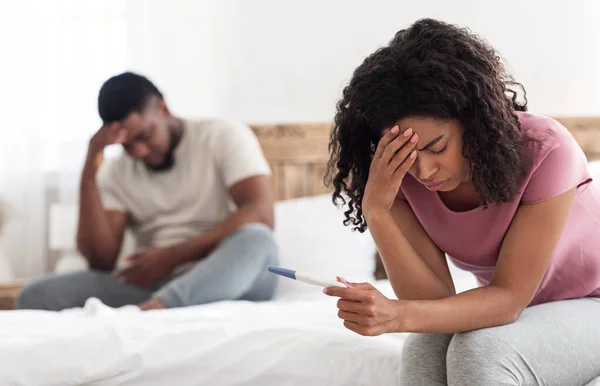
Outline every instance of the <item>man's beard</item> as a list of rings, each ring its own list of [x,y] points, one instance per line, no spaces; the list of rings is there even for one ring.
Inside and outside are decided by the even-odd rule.
[[[150,170],[156,172],[161,172],[169,170],[174,166],[175,162],[174,151],[175,147],[172,147],[167,153],[165,156],[163,163],[159,165],[154,165],[146,164],[146,167]]]
[[[164,161],[159,165],[154,165],[146,164],[146,167],[150,170],[156,172],[163,172],[171,169],[175,164],[175,158],[174,154],[175,150],[179,144],[180,141],[176,141],[173,133],[170,133],[170,146],[168,151],[165,155]]]

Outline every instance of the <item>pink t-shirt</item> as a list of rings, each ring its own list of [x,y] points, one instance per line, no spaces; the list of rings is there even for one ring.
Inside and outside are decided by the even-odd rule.
[[[408,202],[423,227],[434,242],[458,268],[472,272],[481,287],[489,284],[505,236],[520,204],[530,204],[545,201],[578,186],[577,192],[561,237],[552,257],[550,265],[537,293],[530,305],[565,299],[593,296],[600,296],[600,193],[588,172],[586,156],[567,129],[553,119],[535,114],[518,112],[526,145],[525,150],[532,154],[524,184],[514,201],[500,205],[491,205],[485,210],[481,207],[463,212],[452,211],[442,202],[437,192],[430,191],[409,175],[405,176],[398,196]]]

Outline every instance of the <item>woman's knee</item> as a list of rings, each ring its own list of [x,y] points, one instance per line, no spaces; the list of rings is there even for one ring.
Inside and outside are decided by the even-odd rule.
[[[455,334],[449,345],[446,360],[448,385],[464,385],[474,383],[484,386],[490,385],[518,385],[518,379],[511,369],[510,352],[510,345],[504,342],[501,335],[501,327],[496,327]]]
[[[402,351],[401,372],[402,385],[446,385],[446,370],[445,366],[446,354],[452,335],[450,334],[410,334],[404,342]]]

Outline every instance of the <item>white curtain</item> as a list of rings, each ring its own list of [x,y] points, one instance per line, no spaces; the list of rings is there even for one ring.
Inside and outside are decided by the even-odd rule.
[[[208,115],[214,111],[209,95],[214,95],[213,65],[218,64],[211,52],[215,49],[211,19],[227,7],[218,1],[108,0],[0,0],[0,185],[0,218],[6,210],[2,203],[9,202],[12,214],[0,232],[0,280],[5,280],[9,270],[17,277],[26,278],[38,276],[50,270],[58,257],[53,249],[68,255],[74,243],[75,208],[78,198],[78,182],[88,140],[101,123],[98,116],[96,100],[99,87],[108,77],[129,69],[145,74],[166,91],[172,90],[192,103],[198,115]],[[176,91],[189,74],[204,74],[204,93],[193,96]],[[190,29],[185,31],[178,27],[182,17]],[[190,58],[195,66],[186,66]],[[197,64],[200,56],[203,67]],[[188,57],[180,57],[183,51]]]
[[[0,5],[0,110],[0,199],[8,201],[12,214],[4,226],[0,240],[4,257],[16,277],[34,277],[48,270],[48,210],[52,202],[73,203],[77,198],[77,182],[88,138],[100,126],[95,99],[101,83],[108,77],[127,68],[126,18],[126,2],[117,0],[82,1],[78,0],[1,0]]]

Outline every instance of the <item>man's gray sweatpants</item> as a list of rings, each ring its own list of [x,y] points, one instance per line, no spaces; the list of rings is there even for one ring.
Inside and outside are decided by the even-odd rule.
[[[225,300],[244,300],[263,301],[272,298],[276,283],[276,275],[270,274],[265,267],[270,264],[277,264],[277,249],[270,228],[262,224],[255,223],[244,226],[220,242],[210,254],[188,271],[174,278],[158,289],[146,289],[121,283],[108,272],[92,271],[82,271],[44,277],[27,285],[18,297],[16,307],[20,309],[37,309],[57,311],[69,308],[82,307],[88,298],[95,297],[107,305],[113,307],[142,303],[152,297],[161,299],[168,308],[196,305]]]
[[[510,385],[581,386],[593,383],[593,379],[600,376],[600,298],[584,298],[547,303],[526,308],[516,322],[507,325],[454,334],[411,334],[404,345],[402,356],[401,385],[454,386],[501,386]]]

